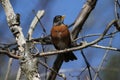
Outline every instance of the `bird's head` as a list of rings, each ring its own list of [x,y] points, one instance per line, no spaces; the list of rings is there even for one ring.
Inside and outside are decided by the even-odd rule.
[[[54,17],[53,22],[54,27],[55,26],[59,25],[64,24],[64,22],[63,24],[65,16],[63,15],[58,15]]]

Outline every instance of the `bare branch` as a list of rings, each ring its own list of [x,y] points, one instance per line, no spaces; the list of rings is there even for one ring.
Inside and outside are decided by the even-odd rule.
[[[94,8],[96,4],[97,0],[87,0],[87,1],[84,5],[78,16],[75,21],[74,26],[73,24],[73,29],[71,33],[72,33],[72,38],[74,41],[75,37],[76,39],[78,35],[82,29],[83,25],[87,19],[91,12]]]
[[[35,15],[38,20],[38,21],[40,24],[43,31],[43,32],[47,34],[46,31],[46,30],[41,21],[39,17],[38,19],[38,16],[35,14]],[[33,9],[34,14],[35,12]]]
[[[21,72],[21,68],[19,67],[16,78],[16,80],[20,80]]]
[[[92,45],[102,40],[102,39],[106,34],[111,26],[115,24],[118,20],[112,20],[107,26],[103,33],[101,34],[99,38],[89,43],[88,46],[91,45]]]
[[[33,56],[42,57],[43,56],[47,56],[59,54],[65,54],[63,53],[73,51],[80,50],[86,48],[86,46],[90,43],[85,42],[84,41],[82,46],[78,46],[70,48],[63,50],[56,50],[48,52],[42,52],[38,54],[33,54]],[[103,46],[95,44],[89,46],[93,47],[98,48],[99,48],[103,49],[116,51],[120,52],[120,49],[119,49],[112,47]],[[9,52],[5,50],[0,50],[0,54],[5,54],[12,58],[16,59],[20,59],[22,57],[15,55],[14,54],[14,53]]]
[[[40,60],[39,63],[44,66],[48,69],[52,71],[60,77],[62,77],[64,80],[64,78],[61,74],[57,73],[54,69],[51,68],[45,63]]]
[[[90,69],[90,65],[85,55],[84,54],[83,50],[81,50],[82,57],[83,57],[87,67],[89,74],[90,80],[92,80],[92,77]]]
[[[19,49],[22,53],[24,50],[23,46],[26,42],[24,36],[22,32],[22,30],[19,23],[21,22],[17,22],[21,20],[18,20],[20,16],[19,16],[15,14],[13,9],[9,1],[10,0],[1,0],[1,3],[5,11],[7,19],[8,24],[11,31],[16,39],[17,43],[19,47]]]
[[[116,51],[120,52],[120,49],[119,49],[112,47],[101,46],[96,44],[90,45],[88,44],[90,43],[85,43],[87,42],[83,43],[83,45],[81,46],[73,47],[68,49],[62,50],[58,50],[47,52],[43,52],[39,54],[33,55],[36,56],[41,56],[39,57],[43,56],[47,56],[59,54],[64,54],[66,52],[74,51],[83,49],[88,47],[88,45],[92,47],[99,48],[103,49]]]
[[[28,42],[39,43],[44,45],[45,44],[49,45],[47,44],[52,44],[51,39],[49,34],[48,36],[46,36],[42,38],[41,38],[32,39]]]
[[[11,4],[9,0],[0,0],[1,3],[4,9],[6,14],[7,20],[9,27],[15,38],[17,43],[18,47],[19,50],[21,55],[19,55],[23,58],[20,59],[21,63],[20,65],[21,69],[21,72],[24,73],[25,77],[29,80],[40,80],[40,76],[38,72],[37,60],[36,58],[32,58],[32,55],[30,53],[30,49],[31,45],[29,44],[30,43],[26,44],[26,41],[22,31],[22,28],[20,26],[20,16],[19,14],[15,14]]]
[[[114,8],[115,12],[115,19],[118,20],[115,24],[116,29],[119,31],[120,31],[120,12],[118,10],[120,9],[120,5],[118,1],[119,0],[115,0],[115,10]]]
[[[22,57],[15,55],[16,54],[9,52],[11,51],[5,50],[0,50],[0,54],[5,54],[10,57],[16,59],[20,59]]]
[[[73,41],[73,42],[78,40],[81,39],[91,37],[100,36],[102,34],[98,33],[99,34],[95,33],[97,34],[91,34],[80,37],[79,37],[74,40]],[[110,37],[112,37],[110,36],[119,32],[120,31],[115,31],[113,32],[112,32],[108,34],[107,33],[104,37],[104,39]]]
[[[10,71],[13,60],[13,58],[10,58],[8,63],[7,74],[6,72],[5,80],[8,80],[8,78]]]
[[[91,47],[99,48],[103,49],[116,51],[120,52],[120,49],[119,49],[112,47],[103,46],[95,44],[96,45],[91,45]]]
[[[109,50],[107,48],[106,51],[104,55],[100,64],[96,73],[95,72],[94,80],[96,80],[96,79],[99,74],[98,72],[100,71],[102,67],[104,62],[105,62],[106,57],[108,54]],[[113,38],[111,38],[109,42],[109,48],[111,46]],[[113,35],[114,35],[114,34],[113,33]]]
[[[31,40],[32,39],[32,35],[35,28],[40,18],[41,19],[42,18],[45,12],[44,10],[40,10],[40,12],[39,10],[36,16],[35,16],[30,26],[28,33],[28,40]]]

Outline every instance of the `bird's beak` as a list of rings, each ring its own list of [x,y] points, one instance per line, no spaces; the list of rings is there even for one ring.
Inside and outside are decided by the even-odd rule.
[[[62,15],[62,20],[64,20],[65,16],[66,15]]]

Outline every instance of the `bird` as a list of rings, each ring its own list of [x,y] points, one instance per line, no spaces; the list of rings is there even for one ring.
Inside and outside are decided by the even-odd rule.
[[[51,35],[51,39],[54,46],[57,50],[63,50],[71,47],[71,40],[70,33],[68,29],[68,26],[64,24],[64,20],[65,16],[63,15],[58,15],[54,17],[53,22],[53,26],[51,30],[51,34],[49,35]],[[57,54],[60,55],[62,56],[60,57],[64,60],[63,61],[67,62],[75,60],[77,60],[77,58],[71,50],[70,52],[66,52],[62,54]]]

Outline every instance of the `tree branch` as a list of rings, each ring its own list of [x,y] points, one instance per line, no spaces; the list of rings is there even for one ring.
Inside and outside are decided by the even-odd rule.
[[[10,4],[9,0],[0,0],[1,3],[4,9],[6,14],[7,20],[9,27],[15,38],[19,47],[19,49],[21,52],[21,54],[24,50],[23,46],[26,42],[24,36],[22,32],[22,30],[19,23],[20,23],[19,20],[20,22],[19,18],[20,19],[19,17],[21,17],[17,14],[15,14],[11,4]]]
[[[120,49],[115,48],[111,47],[107,47],[96,45],[95,44],[102,40],[107,33],[110,27],[116,23],[118,21],[116,20],[112,20],[107,26],[104,31],[100,36],[100,37],[93,41],[88,43],[87,42],[83,42],[83,44],[79,46],[74,47],[67,49],[63,50],[59,50],[47,52],[45,52],[38,54],[33,55],[36,56],[47,56],[57,54],[59,54],[72,51],[78,50],[89,47],[90,46],[98,48],[106,49],[116,51],[120,51]],[[5,53],[6,53],[11,56],[13,57],[13,55],[12,54],[8,54],[8,51],[4,50],[0,50],[0,52]]]
[[[100,71],[102,67],[104,62],[105,62],[106,58],[106,57],[108,54],[109,50],[107,48],[106,51],[102,59],[101,63],[100,63],[96,73],[95,72],[94,80],[96,80],[97,76],[99,75],[99,71]],[[113,38],[111,38],[109,42],[109,45],[107,46],[111,47],[112,42]],[[114,34],[113,33],[113,35],[114,35]],[[100,45],[100,47],[101,47],[101,46]],[[103,48],[103,47],[102,46],[102,48]]]
[[[78,37],[78,35],[82,29],[82,28],[84,24],[91,12],[94,8],[96,5],[97,0],[86,0],[88,1],[84,4],[82,9],[79,14],[74,23],[72,33],[71,31],[72,35],[72,38],[73,40]]]
[[[11,68],[13,60],[13,58],[9,58],[8,67],[7,68],[7,72],[5,78],[5,80],[8,80],[8,78]]]
[[[26,45],[26,41],[22,31],[22,28],[20,26],[20,14],[15,14],[15,13],[9,0],[0,0],[1,3],[3,7],[6,14],[7,20],[9,27],[15,38],[18,46],[18,48],[20,52],[20,57],[21,57],[20,59],[21,63],[20,65],[21,71],[25,76],[28,80],[40,80],[40,76],[38,72],[37,59],[32,57],[32,55],[30,53],[30,48],[31,46],[28,42]]]
[[[32,35],[35,28],[38,22],[43,16],[45,12],[44,10],[42,10],[38,11],[38,12],[34,18],[31,24],[28,32],[28,37],[27,35],[29,41],[30,40],[32,39]]]
[[[4,54],[12,58],[16,59],[20,59],[21,57],[16,55],[13,53],[7,50],[0,50],[0,54]]]

